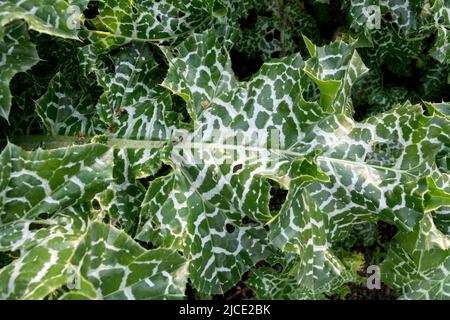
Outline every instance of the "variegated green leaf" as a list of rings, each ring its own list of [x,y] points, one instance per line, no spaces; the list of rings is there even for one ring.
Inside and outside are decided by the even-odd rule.
[[[36,101],[37,112],[44,124],[49,135],[65,135],[70,136],[83,135],[90,136],[95,133],[95,126],[93,116],[95,112],[95,100],[90,93],[84,94],[83,90],[77,87],[70,78],[68,79],[66,74],[57,73],[53,78],[45,95]]]
[[[449,29],[445,27],[439,27],[438,30],[437,39],[435,44],[431,52],[431,56],[435,58],[437,60],[442,63],[449,63],[450,61],[450,29]]]
[[[111,166],[112,154],[111,150],[104,146],[94,144],[60,149],[48,150],[25,151],[14,145],[10,144],[3,151],[1,155],[2,169],[0,195],[1,221],[5,223],[20,219],[33,219],[44,213],[49,214],[72,205],[91,199],[97,193],[103,190],[110,181],[112,172]]]
[[[450,1],[446,0],[435,0],[430,10],[437,30],[437,35],[435,43],[431,51],[431,56],[440,62],[448,64],[450,63]]]
[[[444,130],[448,123],[439,116],[425,117],[419,106],[405,105],[358,123],[346,115],[327,110],[334,105],[342,112],[341,104],[333,99],[341,86],[341,80],[334,80],[333,76],[345,80],[342,92],[347,92],[359,72],[354,72],[350,46],[341,43],[318,49],[310,44],[312,58],[305,64],[308,75],[322,82],[325,90],[331,85],[336,84],[332,97],[324,107],[301,100],[303,62],[294,56],[266,63],[250,82],[240,83],[233,78],[229,58],[210,33],[192,36],[178,48],[180,55],[175,58],[169,55],[170,69],[164,84],[186,99],[196,120],[197,129],[175,145],[172,159],[176,174],[167,176],[150,188],[146,201],[150,220],[145,225],[139,236],[148,241],[159,238],[158,243],[169,246],[187,246],[183,241],[189,234],[189,211],[184,211],[189,197],[178,191],[170,192],[185,183],[178,177],[192,175],[185,187],[193,185],[213,203],[233,218],[235,210],[242,213],[235,218],[241,220],[243,214],[258,222],[269,223],[277,246],[297,253],[313,250],[300,244],[311,238],[304,225],[324,225],[325,242],[318,244],[327,260],[320,259],[309,267],[315,270],[327,270],[327,266],[336,264],[328,252],[326,242],[341,239],[355,222],[363,220],[374,221],[381,219],[395,224],[405,230],[411,230],[424,209],[424,193],[417,186],[420,178],[432,175],[440,188],[448,188],[448,176],[439,171],[435,163],[435,157],[447,136]],[[267,199],[268,185],[260,176],[273,178],[291,191],[292,201],[288,201],[278,216],[271,218],[265,206],[267,202],[253,199]],[[303,167],[293,160],[313,154],[320,170],[330,177],[330,182],[314,182],[296,191],[292,179],[302,173]],[[270,128],[279,133],[280,144],[258,154],[249,151],[264,147],[261,141],[249,138],[263,132],[263,140],[270,137]],[[349,65],[334,65],[331,53],[339,55],[342,50],[350,60]],[[308,209],[318,215],[311,224],[306,221]],[[198,155],[189,153],[191,146],[202,148]],[[239,148],[226,151],[237,139]],[[221,65],[214,64],[206,57],[214,57]],[[173,212],[167,219],[160,212]],[[292,202],[300,201],[296,210]],[[356,68],[365,71],[360,62]],[[161,183],[168,187],[157,188]],[[172,219],[180,216],[181,222]],[[208,211],[208,207],[204,204],[202,209]]]
[[[306,11],[303,4],[299,1],[290,1],[286,2],[266,0],[268,1],[251,1],[257,12],[256,23],[250,28],[243,28],[241,37],[235,46],[241,51],[252,57],[260,55],[265,62],[276,56],[279,57],[287,54],[291,54],[300,49],[306,49],[302,42],[302,34],[314,40],[318,40],[318,29],[314,20]]]
[[[114,46],[123,45],[135,41],[155,41],[174,40],[178,37],[190,32],[190,30],[210,24],[214,17],[220,17],[226,14],[227,10],[227,6],[220,0],[179,1],[167,0],[160,1],[146,0],[131,1],[109,0],[102,0],[98,2],[99,15],[89,22],[94,25],[95,29],[88,32],[88,37],[95,43],[107,48]]]
[[[117,226],[126,231],[132,233],[135,229],[139,220],[140,207],[144,198],[145,190],[141,184],[136,181],[136,176],[133,170],[133,165],[137,162],[134,157],[137,155],[133,150],[121,149],[114,152],[114,167],[113,172],[114,182],[103,192],[96,197],[102,210],[108,213],[111,224]]]
[[[29,28],[38,32],[45,33],[54,36],[72,39],[77,39],[78,30],[81,26],[81,16],[82,12],[86,7],[89,1],[87,0],[0,0],[0,29],[12,21],[17,20],[25,20]]]
[[[74,252],[71,262],[80,276],[88,280],[95,287],[100,298],[107,299],[181,299],[184,295],[184,290],[187,279],[187,261],[175,251],[164,249],[156,249],[147,251],[135,242],[125,233],[105,224],[93,223],[88,231]]]
[[[10,143],[1,154],[2,167],[0,176],[1,180],[0,191],[0,213],[1,251],[13,250],[17,249],[27,241],[33,237],[34,233],[29,227],[33,224],[40,224],[42,218],[44,225],[49,223],[41,216],[46,214],[49,218],[57,212],[92,199],[96,193],[102,192],[110,182],[112,175],[111,161],[113,153],[107,147],[99,145],[90,145],[74,147],[67,149],[57,149],[49,151],[39,150],[31,152],[25,151]]]
[[[405,31],[417,28],[419,18],[423,3],[421,0],[389,0],[385,1],[375,0],[349,0],[348,5],[352,21],[352,27],[356,30],[366,29],[367,31],[382,27],[380,23],[387,23],[394,24],[401,30]]]
[[[90,1],[86,0],[22,1],[0,0],[0,50],[5,53],[0,68],[8,104],[1,105],[0,132],[0,293],[1,299],[162,299],[205,298],[216,294],[249,296],[249,287],[259,299],[320,299],[340,297],[363,284],[363,266],[381,263],[382,281],[405,299],[449,299],[448,265],[450,224],[449,127],[449,70],[447,46],[449,25],[449,0],[326,1],[182,0]],[[245,282],[248,288],[241,291],[239,281]]]
[[[38,231],[35,236],[40,241],[25,250],[21,257],[5,268],[0,271],[0,298],[5,299],[41,299],[57,290],[68,291],[60,298],[67,299],[81,298],[88,299],[176,299],[183,298],[186,279],[186,261],[174,251],[159,249],[147,251],[136,243],[125,233],[105,224],[94,222],[89,227],[85,224],[72,229],[61,220],[58,225]],[[78,215],[84,213],[79,208],[73,212]]]
[[[402,293],[401,299],[443,299],[448,300],[450,296],[450,280],[449,276],[450,260],[450,239],[437,230],[434,224],[430,214],[426,214],[417,224],[414,229],[409,233],[400,235],[396,237],[396,242],[392,246],[385,261],[381,264],[381,273],[383,281],[397,289]]]
[[[356,50],[352,46],[344,42],[336,42],[330,45],[322,47],[316,47],[309,39],[304,38],[307,47],[311,57],[306,63],[304,70],[308,76],[310,76],[320,89],[321,101],[322,106],[326,109],[332,106],[338,112],[342,112],[342,110],[353,110],[351,105],[350,92],[352,85],[362,76],[368,71]]]
[[[3,39],[0,37],[0,76],[1,80],[0,87],[0,116],[6,119],[8,119],[10,111],[12,98],[9,86],[11,80],[17,73],[27,71],[40,61],[34,44],[29,41],[29,38],[25,23],[17,21],[10,24],[5,27]],[[0,5],[0,13],[1,11],[1,3]]]
[[[196,288],[202,292],[213,293],[223,293],[231,287],[252,265],[268,256],[269,252],[268,245],[265,239],[265,232],[262,227],[251,224],[247,225],[234,221],[227,215],[227,211],[220,208],[201,191],[213,188],[214,184],[211,177],[193,167],[186,168],[179,174],[173,174],[157,179],[150,186],[144,202],[141,218],[145,223],[138,233],[137,238],[144,241],[150,241],[162,247],[181,250],[190,261],[189,266],[189,276]],[[200,185],[200,190],[192,189],[196,184]]]
[[[139,208],[144,196],[145,192],[141,185],[136,182],[137,178],[147,177],[156,173],[160,166],[160,155],[165,140],[171,139],[171,118],[170,113],[172,102],[169,92],[161,87],[158,82],[164,71],[157,63],[149,48],[143,44],[125,48],[113,58],[117,63],[113,74],[106,73],[100,78],[105,91],[100,98],[96,107],[102,127],[108,132],[110,137],[131,140],[136,142],[136,147],[126,149],[126,146],[117,146],[123,149],[115,153],[114,176],[114,183],[103,193],[98,197],[101,207],[110,214],[112,219],[128,231],[133,230],[139,219]],[[144,143],[140,149],[140,139]]]

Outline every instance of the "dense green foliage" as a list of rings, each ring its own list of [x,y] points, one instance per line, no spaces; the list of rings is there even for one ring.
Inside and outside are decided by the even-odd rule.
[[[0,299],[168,299],[224,297],[244,286],[256,299],[310,299],[345,298],[351,285],[365,285],[367,265],[379,265],[381,281],[403,299],[450,299],[450,0],[194,0],[0,0]],[[388,226],[396,235],[387,237],[379,226]]]

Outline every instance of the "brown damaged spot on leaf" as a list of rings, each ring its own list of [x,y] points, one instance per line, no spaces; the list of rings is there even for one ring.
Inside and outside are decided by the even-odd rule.
[[[235,173],[240,170],[241,170],[243,166],[242,164],[238,164],[234,166],[233,169],[233,173]]]
[[[211,103],[207,100],[203,100],[201,103],[202,108],[206,110],[209,106],[210,104]]]
[[[76,137],[75,143],[78,144],[83,144],[85,142],[86,138],[84,134],[85,133],[80,132]]]
[[[126,109],[124,107],[120,107],[115,114],[115,117],[118,118],[124,113],[126,112]]]

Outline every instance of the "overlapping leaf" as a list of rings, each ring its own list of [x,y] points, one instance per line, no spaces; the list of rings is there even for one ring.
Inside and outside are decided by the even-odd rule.
[[[5,268],[0,271],[0,298],[5,299],[41,299],[58,289],[65,293],[60,297],[64,299],[178,299],[183,296],[186,280],[186,261],[174,251],[159,249],[147,251],[135,242],[125,233],[105,224],[95,222],[89,225],[85,224],[77,224],[65,225],[61,219],[58,224],[48,229],[44,229],[36,233],[35,238],[39,241],[25,250],[21,257]],[[81,210],[87,209],[80,207],[70,212],[72,220],[85,213]]]
[[[255,7],[257,16],[253,26],[250,22],[242,27],[242,34],[236,45],[237,49],[252,57],[260,55],[265,62],[276,56],[281,56],[292,53],[301,49],[306,49],[303,44],[302,40],[302,34],[314,40],[318,40],[318,30],[314,20],[305,10],[302,3],[298,1],[291,1],[284,3],[280,1],[252,1],[252,6]]]
[[[84,43],[74,41],[80,32],[75,24],[84,18],[80,12],[73,14],[70,4],[85,9],[89,1],[0,1],[0,48],[3,55],[2,117],[7,118],[10,106],[9,82],[15,74],[29,69],[39,60],[26,28],[47,34],[45,40],[32,31],[32,39],[40,51],[52,48],[52,36],[72,39],[58,41],[58,46],[68,46],[61,58],[42,80],[38,92],[46,92],[35,104],[47,136],[18,138],[19,142],[30,145],[44,141],[44,147],[71,145],[53,150],[25,151],[9,143],[0,157],[0,252],[17,251],[16,259],[0,270],[0,297],[4,299],[139,299],[182,298],[189,277],[194,290],[207,295],[226,293],[251,269],[248,285],[260,299],[322,299],[339,291],[346,282],[359,282],[356,272],[362,259],[344,252],[354,244],[353,232],[369,236],[365,244],[373,243],[376,222],[382,220],[397,227],[398,233],[382,266],[383,281],[400,292],[403,298],[449,299],[448,252],[450,182],[447,160],[450,148],[448,102],[415,104],[421,100],[442,101],[448,82],[448,1],[351,1],[345,6],[353,32],[324,37],[348,39],[320,47],[312,43],[319,39],[315,25],[299,1],[146,1],[91,1],[82,34]],[[254,57],[261,48],[266,61],[275,52],[284,57],[266,62],[248,81],[239,82],[232,69],[241,62],[230,59],[229,52],[232,47]],[[323,17],[324,1],[308,1],[307,9],[321,25],[325,19],[332,24],[342,17]],[[270,193],[273,184],[288,191],[281,209],[273,210]],[[369,28],[367,6],[380,6],[381,28]],[[304,61],[299,54],[284,55],[303,48],[300,33],[318,37],[305,42],[310,58]],[[256,8],[258,35],[245,27],[250,7]],[[131,239],[130,235],[158,249],[147,250]],[[418,74],[418,79],[401,86],[402,78]],[[400,78],[388,83],[385,69]],[[20,107],[24,92],[13,108]],[[353,112],[365,120],[354,121]]]
[[[2,251],[16,249],[34,235],[30,228],[33,223],[39,224],[40,219],[46,220],[42,215],[50,217],[59,211],[92,199],[95,194],[103,190],[109,183],[112,177],[111,167],[112,153],[107,147],[99,145],[89,145],[63,149],[57,149],[49,151],[39,150],[32,152],[25,151],[16,146],[9,144],[1,154],[0,212],[1,246]]]
[[[77,35],[81,25],[81,16],[82,12],[87,6],[89,0],[22,0],[18,1],[12,0],[0,0],[0,35],[2,35],[2,27],[15,20],[25,20],[29,28],[38,32],[45,33],[54,36],[72,39],[77,39]]]
[[[411,231],[423,209],[423,193],[415,188],[420,178],[432,175],[441,188],[446,187],[448,178],[437,169],[434,159],[446,137],[445,126],[449,124],[439,116],[429,118],[423,115],[420,106],[404,105],[358,124],[343,113],[327,110],[331,105],[341,110],[341,105],[333,100],[344,78],[347,82],[345,88],[349,88],[361,72],[349,72],[354,76],[349,78],[344,70],[353,71],[354,63],[342,66],[343,60],[327,59],[328,55],[319,53],[329,51],[355,57],[347,45],[341,44],[323,48],[316,56],[312,46],[313,57],[306,64],[305,69],[309,76],[321,81],[322,94],[328,94],[330,86],[335,88],[322,109],[319,105],[301,100],[302,64],[295,56],[263,65],[260,72],[248,83],[238,83],[232,76],[228,57],[218,43],[213,43],[211,34],[195,35],[179,48],[180,56],[171,60],[171,67],[164,84],[184,97],[196,116],[198,127],[193,135],[182,140],[205,144],[200,154],[201,163],[191,164],[199,158],[187,158],[187,152],[173,165],[180,171],[196,167],[193,183],[223,210],[238,210],[256,221],[265,223],[270,219],[271,232],[277,246],[297,253],[315,249],[302,246],[308,236],[306,225],[325,225],[328,241],[342,238],[355,221],[383,219]],[[260,176],[266,176],[281,182],[290,189],[292,200],[287,202],[277,217],[262,216],[265,201],[257,201],[259,215],[255,215],[255,201],[247,208],[245,204],[247,199],[265,199],[268,188]],[[327,183],[313,183],[296,192],[290,177],[296,177],[302,172],[292,160],[317,153],[321,153],[316,159],[318,166],[331,180]],[[179,183],[170,176],[169,191],[150,193],[148,200],[152,205],[154,228],[163,230],[160,237],[172,245],[176,240],[170,240],[169,233],[184,237],[183,222],[173,222],[166,226],[163,217],[157,214],[162,206],[161,200],[152,201],[151,199],[166,199],[172,185]],[[264,153],[252,157],[244,154],[248,149],[264,147],[259,140],[249,139],[251,135],[262,131],[267,139],[269,128],[280,133],[280,145],[274,150],[270,148]],[[231,156],[224,153],[230,141],[236,141],[239,132],[243,134],[234,160],[227,163]],[[313,224],[302,220],[308,210],[320,213]],[[214,56],[221,65],[209,63],[208,56]],[[327,257],[327,246],[321,243],[317,245]],[[247,181],[248,188],[240,189],[239,181]],[[195,57],[203,52],[203,66]],[[341,90],[344,101],[348,98],[348,90]],[[289,88],[289,74],[296,84]],[[220,131],[220,137],[214,140],[214,130]],[[280,156],[274,166],[272,161],[276,153]],[[277,77],[281,72],[285,75],[282,83]],[[186,207],[171,203],[170,208]],[[189,144],[185,143],[184,151],[189,150]],[[300,201],[296,210],[293,202]],[[221,198],[227,194],[228,203]],[[287,66],[298,65],[297,70]],[[178,213],[179,218],[189,214]],[[324,268],[313,263],[311,267]],[[318,229],[312,233],[318,237]],[[235,204],[233,198],[241,199]],[[331,78],[320,75],[330,74]],[[172,224],[176,228],[170,232]],[[284,121],[277,122],[278,117]]]
[[[67,74],[58,73],[53,78],[46,93],[36,102],[37,112],[43,121],[48,134],[56,136],[59,135],[74,136],[81,135],[92,136],[95,132],[95,125],[93,117],[95,110],[95,99],[92,94],[76,87],[76,86]]]
[[[157,62],[147,46],[142,44],[126,48],[114,58],[117,63],[113,74],[106,73],[101,76],[101,82],[105,90],[98,102],[96,108],[101,124],[99,124],[111,138],[127,139],[136,142],[134,147],[126,149],[126,145],[116,147],[123,149],[115,153],[114,177],[115,181],[99,198],[101,206],[128,231],[134,228],[139,218],[139,208],[144,196],[144,190],[140,184],[136,182],[137,178],[145,177],[155,174],[160,166],[160,154],[165,142],[171,138],[171,122],[175,119],[170,115],[172,102],[169,92],[158,85],[158,80],[164,72]]]
[[[227,7],[219,0],[184,1],[162,0],[164,1],[141,0],[135,1],[103,0],[98,2],[98,15],[89,22],[94,25],[95,29],[88,32],[88,37],[94,42],[104,47],[108,48],[112,46],[122,45],[134,41],[153,41],[176,40],[177,37],[187,33],[194,29],[211,23],[214,16],[223,16],[227,11]]]
[[[431,10],[437,31],[437,35],[435,43],[431,51],[431,56],[440,62],[448,64],[450,63],[450,2],[447,0],[435,0]]]
[[[112,159],[112,151],[105,146],[95,144],[50,150],[38,150],[31,152],[25,151],[13,145],[9,144],[3,151],[1,157],[2,166],[1,175],[2,181],[0,196],[1,218],[2,222],[6,223],[20,219],[33,219],[44,213],[50,214],[56,211],[87,200],[100,191],[110,182],[111,176],[110,164]]]
[[[381,22],[394,24],[401,30],[411,30],[417,28],[418,24],[418,20],[422,6],[422,1],[412,0],[390,0],[386,1],[372,0],[351,0],[348,5],[352,19],[352,27],[356,30],[366,29],[367,30],[372,30],[380,26]]]
[[[396,236],[396,241],[392,246],[385,261],[382,264],[382,276],[384,281],[400,291],[403,299],[444,299],[448,300],[450,295],[450,286],[449,271],[450,265],[449,252],[450,240],[436,229],[430,214],[426,214],[417,224],[412,232]]]
[[[320,90],[322,106],[326,109],[332,106],[339,114],[343,110],[352,110],[350,96],[350,91],[352,86],[358,78],[362,77],[368,70],[361,59],[358,53],[354,50],[353,46],[343,42],[336,42],[327,46],[321,47],[315,46],[309,39],[305,38],[306,45],[311,57],[307,62],[304,70],[315,82]]]

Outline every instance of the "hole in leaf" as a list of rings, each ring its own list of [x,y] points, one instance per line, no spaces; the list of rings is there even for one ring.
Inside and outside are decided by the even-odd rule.
[[[182,11],[179,11],[177,15],[179,17],[177,18],[181,18],[187,15],[186,14],[186,13]]]
[[[177,95],[173,95],[172,98],[172,110],[177,114],[178,118],[179,119],[184,123],[192,123],[192,119],[187,111],[186,103],[181,97]]]
[[[241,220],[241,223],[244,225],[253,224],[257,223],[257,222],[253,220],[246,216]]]
[[[160,15],[157,15],[156,17],[157,21],[161,23],[162,21],[162,19]]]
[[[284,268],[283,267],[280,263],[278,263],[274,265],[273,268],[275,270],[280,273],[282,272]]]
[[[269,180],[269,181],[271,185],[270,195],[269,208],[271,211],[279,211],[283,205],[286,199],[288,192],[288,191],[281,188],[278,183],[272,180]]]
[[[0,252],[0,269],[5,266],[10,264],[11,263],[16,259],[20,257],[20,252],[18,251],[11,252],[9,251],[7,252]]]
[[[143,188],[148,189],[150,183],[154,180],[159,177],[165,176],[170,173],[172,169],[169,165],[164,164],[163,163],[161,167],[155,175],[139,179],[137,180],[145,187]]]
[[[232,67],[234,72],[236,76],[239,80],[244,80],[249,78],[259,70],[263,63],[263,61],[258,53],[255,57],[249,57],[244,53],[240,52],[234,47],[230,52],[230,56],[232,63]]]
[[[155,247],[151,242],[147,242],[138,240],[134,240],[138,243],[144,248],[148,250],[154,249]]]
[[[243,168],[243,165],[242,164],[238,164],[234,166],[232,170],[234,174],[235,173],[239,171]]]
[[[235,227],[231,224],[227,224],[226,223],[225,228],[228,233],[233,233],[235,231]]]
[[[90,3],[89,3],[87,8],[86,9],[83,13],[86,19],[93,19],[99,15],[100,14],[98,8],[97,4],[92,2]]]
[[[101,206],[98,200],[97,199],[93,199],[91,203],[92,204],[92,208],[96,210],[100,210],[101,208]]]
[[[48,226],[46,225],[48,224],[36,223],[31,223],[29,227],[30,232],[32,230],[37,230],[42,229]]]
[[[392,16],[390,12],[388,12],[383,15],[383,19],[387,22],[392,22],[393,20]]]
[[[105,216],[103,220],[103,222],[107,224],[112,223],[110,224],[114,225],[114,222],[112,217],[110,217],[112,216],[108,214],[106,215]]]

